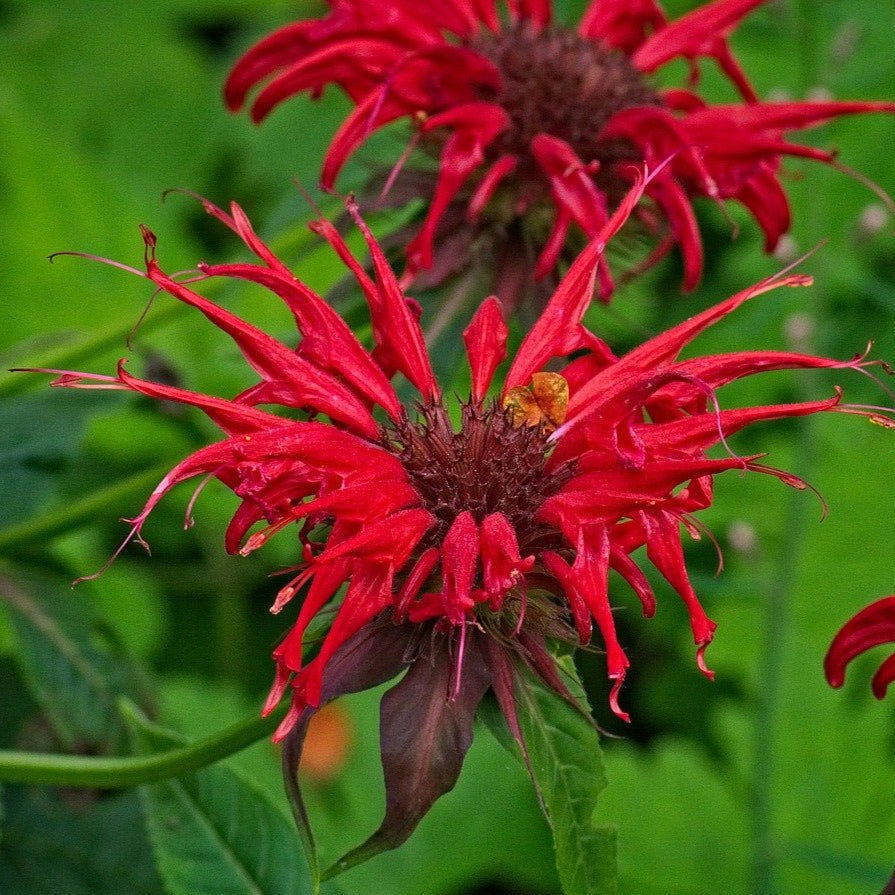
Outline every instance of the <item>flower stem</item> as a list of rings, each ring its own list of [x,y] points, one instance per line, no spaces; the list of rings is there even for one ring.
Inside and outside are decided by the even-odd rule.
[[[125,319],[119,320],[106,328],[74,344],[16,359],[16,366],[55,369],[73,369],[82,362],[113,348],[120,348],[134,329],[135,320],[132,314]],[[0,399],[7,398],[39,385],[46,386],[46,380],[36,376],[17,373],[0,379]],[[185,314],[187,310],[186,305],[172,304],[155,311],[146,317],[140,328],[141,334],[170,322]]]
[[[793,491],[788,496],[785,511],[783,538],[772,579],[769,583],[761,626],[762,655],[758,671],[758,688],[754,738],[752,799],[751,803],[753,892],[757,895],[776,895],[779,891],[774,809],[776,777],[776,748],[781,710],[786,653],[791,636],[792,620],[791,603],[805,539],[806,502],[801,492]],[[816,4],[811,0],[794,0],[795,38],[799,48],[799,83],[801,97],[819,85],[820,69],[816,49],[818,45]],[[793,471],[804,478],[809,478],[818,461],[815,419],[806,417],[795,420]],[[823,223],[829,220],[827,202],[815,178],[813,189],[805,189],[804,218],[808,223],[800,229],[809,245],[816,245],[825,236]],[[824,301],[823,287],[815,285],[815,316],[819,319],[823,315]],[[813,396],[799,380],[796,400],[807,401]],[[828,264],[821,252],[812,262],[816,275]]]
[[[758,685],[753,761],[753,784],[751,810],[753,853],[753,892],[757,895],[775,895],[778,891],[776,875],[777,851],[774,814],[776,757],[775,750],[783,691],[782,684],[792,621],[791,600],[805,538],[806,499],[804,493],[795,490],[787,496],[783,527],[784,534],[772,580],[766,590],[766,597],[760,631],[762,651],[758,672]],[[795,421],[798,428],[794,436],[795,451],[792,469],[805,478],[815,463],[814,420],[802,418]],[[807,400],[809,395],[800,395],[799,400]]]
[[[58,508],[52,509],[35,518],[11,525],[0,530],[0,555],[4,555],[36,545],[42,545],[55,536],[69,532],[82,525],[87,524],[110,510],[116,511],[132,497],[146,495],[170,469],[169,463],[142,472]]]
[[[0,750],[0,780],[9,782],[109,789],[121,789],[181,776],[204,767],[243,749],[271,734],[286,713],[289,703],[284,703],[264,719],[256,714],[216,734],[189,744],[147,756],[107,758]]]

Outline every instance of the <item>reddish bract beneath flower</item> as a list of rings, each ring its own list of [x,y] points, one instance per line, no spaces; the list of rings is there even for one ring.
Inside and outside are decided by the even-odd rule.
[[[834,637],[824,662],[825,675],[830,685],[838,688],[844,683],[845,671],[849,663],[859,655],[879,645],[895,642],[895,596],[887,596],[867,606],[848,621]],[[877,699],[883,699],[889,685],[895,678],[895,653],[884,660],[872,679],[872,690]]]
[[[769,252],[790,226],[789,204],[778,177],[780,158],[791,154],[831,162],[833,154],[788,142],[786,132],[817,126],[841,114],[895,110],[895,104],[867,102],[761,102],[727,46],[727,38],[744,17],[765,0],[715,0],[670,23],[656,0],[592,0],[576,30],[552,24],[550,2],[507,4],[506,16],[499,13],[499,3],[447,0],[436,5],[368,0],[332,0],[329,16],[288,26],[263,39],[237,62],[225,86],[228,107],[239,110],[253,89],[263,84],[251,107],[256,123],[287,98],[306,91],[317,97],[328,84],[339,84],[356,106],[333,140],[323,166],[322,185],[330,190],[347,158],[373,131],[400,118],[414,123],[421,149],[440,157],[438,177],[413,176],[398,191],[397,203],[416,195],[427,200],[427,216],[407,249],[406,283],[429,268],[433,283],[450,273],[458,242],[469,248],[475,232],[487,229],[496,247],[496,292],[514,307],[521,278],[553,272],[567,246],[571,225],[593,239],[634,178],[632,162],[654,166],[671,157],[673,162],[649,186],[636,218],[658,241],[647,267],[678,243],[684,255],[684,288],[694,288],[702,270],[702,245],[691,201],[698,196],[741,202],[760,223]],[[701,60],[712,58],[743,98],[744,104],[710,106],[695,92]],[[649,81],[655,70],[676,59],[687,60],[692,75],[686,87],[660,90]],[[607,265],[600,261],[600,292],[607,300],[613,288]],[[533,244],[539,255],[532,269],[520,248]],[[462,218],[480,219],[475,231]],[[548,224],[542,209],[553,210]]]

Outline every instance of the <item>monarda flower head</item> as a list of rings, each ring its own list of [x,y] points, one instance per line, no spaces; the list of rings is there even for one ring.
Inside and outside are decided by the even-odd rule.
[[[258,263],[203,265],[187,285],[164,272],[156,259],[156,238],[145,229],[145,278],[230,335],[259,379],[234,398],[214,397],[135,377],[121,363],[115,376],[58,371],[57,386],[123,389],[200,408],[226,433],[223,439],[191,454],[164,477],[134,520],[128,539],[137,538],[152,508],[175,485],[195,477],[216,478],[242,499],[224,536],[228,552],[249,554],[285,528],[297,533],[299,561],[272,604],[275,614],[299,604],[296,620],[274,652],[277,676],[265,709],[269,713],[291,689],[291,708],[275,735],[293,772],[309,716],[327,700],[402,676],[381,702],[381,733],[388,808],[381,829],[348,861],[403,842],[437,797],[453,786],[472,738],[475,711],[488,690],[494,694],[511,732],[521,741],[515,689],[519,674],[533,674],[571,700],[550,648],[558,642],[590,644],[605,652],[613,712],[627,720],[618,698],[630,661],[617,637],[609,591],[611,571],[628,584],[649,617],[657,599],[641,566],[650,563],[679,595],[690,617],[698,667],[711,677],[703,655],[716,629],[697,598],[685,568],[681,529],[698,536],[694,513],[711,505],[714,476],[727,470],[769,473],[798,488],[800,480],[728,448],[727,438],[752,423],[837,410],[870,413],[841,403],[840,393],[812,402],[720,409],[714,394],[724,384],[771,369],[867,367],[864,358],[842,361],[780,351],[744,351],[680,360],[679,354],[695,337],[751,299],[778,287],[807,285],[808,275],[772,276],[618,357],[582,324],[605,246],[650,185],[643,177],[575,262],[512,359],[501,386],[491,398],[494,373],[504,361],[508,334],[498,299],[485,299],[464,333],[471,378],[470,394],[461,402],[446,400],[433,373],[414,302],[403,294],[377,243],[352,204],[348,209],[367,241],[375,275],[368,276],[332,225],[322,219],[314,224],[356,277],[369,307],[373,345],[365,347],[329,305],[300,282],[257,236],[239,205],[226,212],[206,201],[205,208],[243,239]],[[296,349],[281,342],[193,290],[196,282],[216,276],[261,284],[288,305],[301,335]],[[309,645],[306,632],[329,606],[333,613],[325,635]],[[403,404],[391,382],[399,373],[416,392],[414,404]]]
[[[237,62],[224,88],[228,106],[238,111],[254,88],[262,84],[250,111],[257,123],[282,101],[303,91],[317,97],[328,84],[338,84],[356,106],[333,139],[322,167],[322,187],[331,190],[347,158],[372,132],[401,118],[415,127],[414,143],[439,162],[435,174],[414,169],[391,185],[393,205],[416,196],[425,200],[426,216],[407,249],[406,286],[423,270],[425,285],[438,285],[478,256],[484,269],[496,271],[494,290],[511,311],[532,280],[554,272],[563,254],[574,257],[569,228],[594,238],[631,184],[631,162],[659,163],[672,156],[672,164],[652,180],[635,215],[653,245],[647,267],[677,243],[682,251],[685,289],[696,286],[703,266],[701,240],[692,204],[695,197],[737,201],[747,208],[764,232],[767,252],[790,227],[790,208],[778,175],[781,156],[799,156],[833,164],[831,152],[789,142],[787,132],[816,126],[842,114],[895,110],[895,104],[867,102],[761,102],[726,42],[743,17],[766,0],[715,0],[670,23],[656,0],[592,0],[576,29],[553,24],[550,0],[507,0],[505,12],[495,0],[447,0],[437,3],[330,0],[331,12],[321,19],[296,22],[264,38]],[[738,103],[711,106],[696,91],[700,61],[712,58],[743,99]],[[686,86],[661,89],[651,76],[673,60],[685,60],[692,74]],[[602,258],[599,264],[600,295],[607,300],[613,288],[608,266]]]

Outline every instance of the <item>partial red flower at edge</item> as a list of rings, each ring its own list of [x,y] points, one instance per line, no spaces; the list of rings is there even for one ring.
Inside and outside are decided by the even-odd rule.
[[[322,187],[331,190],[345,161],[372,132],[401,118],[413,123],[421,149],[439,158],[437,177],[414,172],[393,202],[405,202],[414,195],[426,200],[427,216],[407,249],[406,285],[423,271],[434,285],[452,272],[459,247],[464,260],[479,235],[490,238],[496,293],[513,311],[520,281],[553,273],[564,252],[573,258],[568,239],[572,226],[593,239],[631,183],[633,161],[655,165],[673,155],[672,164],[650,183],[635,216],[655,244],[648,266],[678,243],[683,254],[684,289],[695,288],[703,266],[701,239],[692,206],[695,197],[738,201],[753,215],[763,232],[769,253],[790,226],[790,207],[779,177],[780,158],[793,155],[833,163],[834,153],[789,142],[786,133],[815,127],[843,114],[895,111],[895,102],[761,102],[730,50],[726,39],[746,15],[766,0],[714,0],[669,23],[656,0],[592,0],[576,29],[553,23],[550,1],[507,3],[505,15],[496,1],[449,0],[436,4],[363,0],[329,0],[331,12],[323,18],[293,23],[262,39],[236,63],[224,87],[229,108],[241,110],[253,88],[261,86],[250,107],[253,120],[260,123],[282,101],[305,91],[316,97],[330,84],[339,85],[356,105],[333,139],[322,167]],[[743,99],[742,104],[710,105],[696,92],[701,61],[712,58]],[[683,59],[692,73],[686,85],[662,90],[650,78],[667,63]],[[600,261],[600,294],[607,301],[613,288],[608,266]],[[533,245],[537,261],[525,258]]]
[[[681,597],[690,618],[698,665],[710,677],[704,654],[716,631],[688,579],[680,529],[698,537],[692,514],[711,505],[714,475],[730,469],[771,474],[798,488],[797,478],[729,450],[727,438],[755,422],[833,411],[853,412],[893,426],[881,413],[841,403],[841,394],[808,402],[721,410],[714,394],[726,383],[767,370],[868,367],[864,357],[843,361],[770,349],[678,359],[693,338],[751,299],[779,287],[808,285],[811,277],[787,273],[762,281],[618,357],[582,324],[605,247],[650,184],[644,177],[577,260],[516,352],[497,398],[488,399],[493,375],[506,356],[507,329],[497,298],[485,299],[465,333],[473,393],[451,413],[434,376],[417,317],[354,205],[348,206],[371,251],[374,275],[368,276],[329,222],[314,223],[357,277],[370,309],[373,348],[364,347],[331,306],[292,275],[255,233],[237,204],[228,213],[206,201],[205,208],[242,238],[260,263],[202,264],[187,285],[164,272],[156,259],[156,238],[144,228],[146,278],[230,335],[259,379],[233,399],[210,396],[137,378],[121,362],[115,376],[58,371],[57,386],[119,389],[199,407],[227,436],[191,454],[165,476],[134,520],[127,540],[138,538],[147,516],[170,488],[191,478],[217,478],[242,500],[224,535],[228,552],[247,554],[287,527],[296,533],[301,559],[273,601],[276,614],[299,596],[298,618],[275,651],[276,679],[264,711],[271,711],[291,687],[291,709],[279,728],[297,818],[307,823],[294,777],[308,720],[318,707],[339,696],[404,676],[382,699],[381,740],[388,801],[383,825],[343,866],[403,842],[436,799],[454,785],[471,741],[475,711],[487,691],[492,691],[513,733],[520,739],[514,680],[526,668],[571,700],[549,647],[557,641],[588,644],[595,623],[612,685],[610,708],[627,720],[618,698],[630,661],[616,634],[609,589],[611,571],[628,584],[650,617],[657,601],[641,565],[647,560]],[[195,283],[216,276],[260,284],[287,304],[301,337],[295,350],[194,291]],[[307,627],[329,603],[336,609],[328,631],[309,654]],[[414,408],[401,405],[391,381],[399,371],[419,393]],[[260,404],[280,406],[286,416],[262,410]]]
[[[846,669],[849,663],[859,655],[877,646],[888,643],[895,643],[895,596],[887,596],[876,601],[863,609],[845,623],[833,640],[824,661],[825,675],[829,684],[836,689],[844,683]],[[883,699],[889,685],[895,678],[895,653],[884,660],[872,679],[872,690],[877,699]]]

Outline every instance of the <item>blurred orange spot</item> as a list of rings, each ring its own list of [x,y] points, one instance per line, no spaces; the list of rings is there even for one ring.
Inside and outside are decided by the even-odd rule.
[[[354,734],[353,726],[349,713],[336,701],[326,705],[314,714],[310,720],[299,767],[300,773],[309,780],[318,783],[328,783],[340,773],[346,763],[353,744]]]

